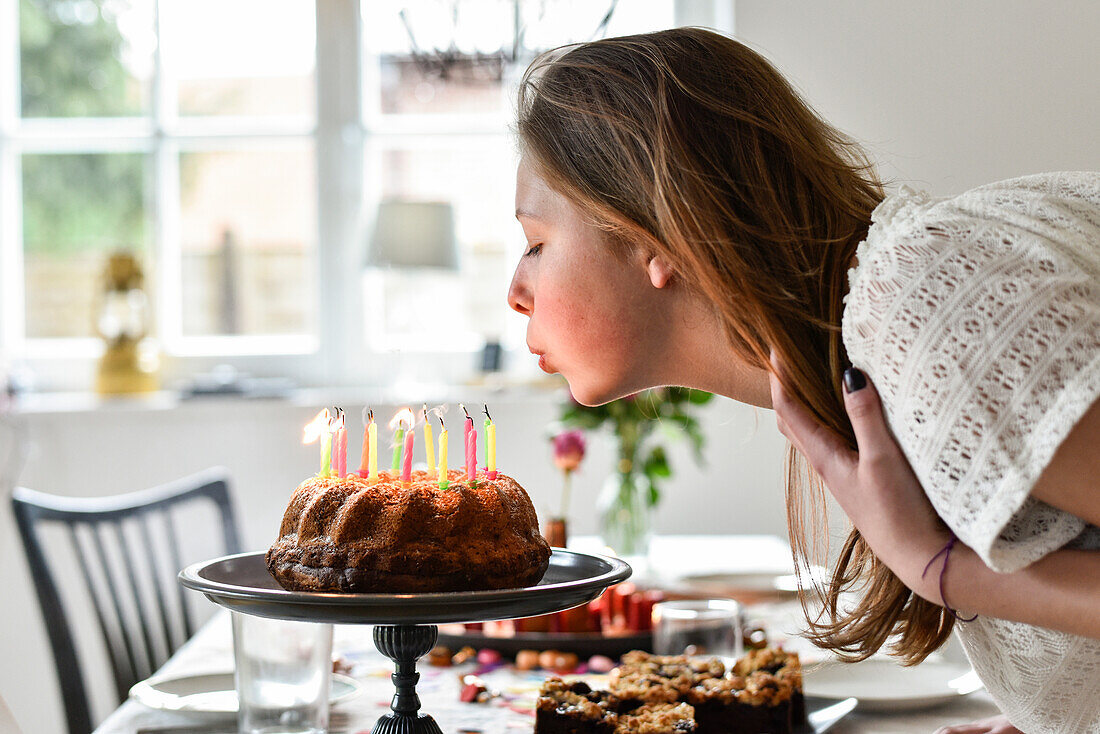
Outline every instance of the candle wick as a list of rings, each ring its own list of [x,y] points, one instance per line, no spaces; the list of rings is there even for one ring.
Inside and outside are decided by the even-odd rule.
[[[460,404],[460,407],[463,411],[465,415],[468,420],[472,420],[467,409],[464,404]]]
[[[486,416],[490,421],[491,422],[492,421],[491,416],[487,408],[487,404],[483,404],[483,409]]]

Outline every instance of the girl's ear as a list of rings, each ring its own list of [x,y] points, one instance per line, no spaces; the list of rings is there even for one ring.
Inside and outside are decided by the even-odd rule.
[[[646,266],[648,275],[651,283],[655,288],[665,288],[670,281],[673,275],[673,270],[662,256],[658,255],[653,255],[648,261]]]

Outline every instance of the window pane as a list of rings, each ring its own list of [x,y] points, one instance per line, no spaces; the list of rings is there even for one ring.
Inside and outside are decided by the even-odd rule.
[[[163,56],[168,77],[176,81],[179,114],[186,116],[234,115],[296,115],[315,116],[315,3],[299,0],[160,0]]]
[[[147,293],[152,280],[148,253],[144,193],[146,189],[146,157],[141,153],[105,154],[29,154],[22,157],[24,248],[26,300],[26,333],[28,338],[95,336],[93,322],[108,254],[116,249],[137,252],[145,267]]]
[[[483,338],[503,339],[509,327],[506,293],[522,235],[513,217],[513,194],[515,175],[514,146],[504,135],[412,148],[391,148],[381,151],[379,165],[382,177],[380,189],[382,198],[452,203],[460,268],[457,272],[422,270],[378,270],[366,294],[369,331],[379,342],[378,347],[418,349],[476,347]]]
[[[410,113],[429,114],[504,112],[508,109],[508,100],[502,86],[503,67],[499,56],[492,58],[513,36],[514,3],[510,0],[487,0],[463,4],[431,0],[397,3],[382,3],[366,0],[362,5],[365,50],[372,55],[371,63],[377,65],[380,97],[370,101],[384,114]]]
[[[670,0],[563,0],[517,3],[513,0],[481,0],[458,3],[448,0],[409,0],[399,3],[362,1],[364,47],[377,77],[377,89],[371,90],[366,103],[383,114],[511,113],[514,82],[537,52],[567,44],[601,37],[649,31],[674,25],[674,1]],[[516,16],[517,4],[519,9],[518,42]]]
[[[153,3],[148,0],[20,0],[20,55],[22,114],[26,117],[124,116],[148,114],[155,39],[153,29]]]
[[[314,152],[311,143],[296,143],[276,148],[191,152],[180,154],[180,165],[183,333],[189,336],[227,334],[260,335],[315,333],[317,310],[316,263],[316,194]]]
[[[641,33],[673,27],[675,0],[620,0],[616,3],[609,0],[558,0],[554,2],[524,2],[521,7],[521,22],[524,28],[524,43],[530,49],[545,50],[569,43],[575,43],[601,38]],[[602,25],[612,5],[615,9],[606,25]]]

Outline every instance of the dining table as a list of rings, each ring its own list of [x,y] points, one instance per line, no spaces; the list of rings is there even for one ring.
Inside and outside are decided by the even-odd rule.
[[[787,542],[772,536],[684,536],[656,537],[633,582],[684,592],[694,587],[698,592],[724,596],[741,596],[745,618],[765,629],[769,642],[800,653],[807,682],[814,676],[816,665],[837,665],[799,636],[802,609],[794,594],[737,592],[738,581],[781,576],[792,568]],[[416,686],[424,712],[431,714],[447,734],[503,734],[533,731],[538,688],[550,673],[540,669],[520,670],[506,658],[496,662],[475,657],[456,665],[432,665],[426,656],[416,666],[422,677]],[[370,625],[334,625],[333,654],[342,671],[351,677],[357,691],[331,707],[329,731],[335,734],[369,734],[378,718],[388,712],[395,689],[390,679],[394,663],[376,650]],[[997,714],[997,707],[983,688],[932,706],[857,705],[826,729],[832,734],[931,734],[944,725],[965,723]],[[172,710],[172,702],[154,701],[152,707],[132,697],[121,704],[95,730],[94,734],[212,734],[236,731],[236,716],[231,712]],[[233,672],[234,662],[230,613],[220,608],[153,676],[154,682]],[[471,675],[487,690],[476,702],[463,701],[461,694]],[[595,538],[576,538],[568,547],[585,551],[601,550]],[[898,668],[892,675],[919,675],[919,667],[911,669]],[[928,664],[943,656],[936,652]]]

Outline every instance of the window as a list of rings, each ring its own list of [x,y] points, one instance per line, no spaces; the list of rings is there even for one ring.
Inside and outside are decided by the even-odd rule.
[[[596,37],[642,32],[673,25],[673,2],[604,2],[588,0],[519,3],[509,0],[456,3],[427,0],[391,4],[362,0],[364,60],[365,200],[368,218],[382,200],[445,201],[453,206],[460,267],[454,272],[413,273],[382,269],[369,273],[365,285],[368,341],[375,350],[429,351],[442,343],[454,351],[471,350],[488,341],[501,341],[506,348],[524,350],[525,319],[504,307],[512,270],[523,248],[523,234],[514,220],[515,145],[510,132],[519,77],[534,54],[521,49],[545,49]],[[521,33],[519,63],[500,63],[500,56],[515,52],[516,33]]]
[[[421,0],[318,4],[304,0],[0,0],[0,348],[7,359],[27,362],[44,388],[88,388],[100,349],[94,321],[107,256],[118,248],[134,251],[142,262],[153,315],[151,332],[166,357],[165,384],[225,361],[256,374],[287,374],[306,384],[384,381],[394,358],[427,360],[474,351],[490,339],[521,350],[525,323],[504,306],[507,287],[523,238],[512,216],[515,152],[510,132],[516,83],[524,65],[492,60],[522,32],[521,48],[539,49],[598,36],[644,31],[674,24],[674,2],[562,0]],[[364,268],[378,204],[393,199],[448,203],[453,211],[457,269]],[[474,361],[462,355],[454,368],[445,378],[463,377]]]
[[[116,250],[132,251],[141,262],[153,306],[149,332],[168,355],[307,354],[318,350],[315,7],[305,0],[0,0],[1,99],[0,104],[0,236],[2,343],[4,354],[29,359],[49,373],[49,359],[92,358],[102,349],[94,327],[108,255]],[[63,387],[87,387],[91,369],[78,378],[55,381]],[[263,16],[264,34],[254,33],[256,18]]]

